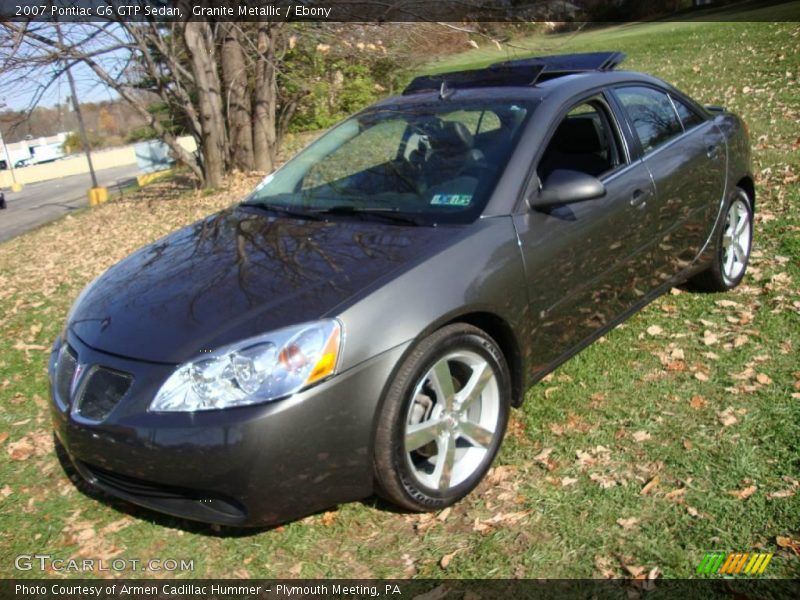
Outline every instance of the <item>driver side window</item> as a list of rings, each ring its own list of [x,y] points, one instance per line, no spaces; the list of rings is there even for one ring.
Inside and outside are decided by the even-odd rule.
[[[584,102],[571,109],[558,126],[547,146],[539,163],[538,173],[542,182],[555,170],[560,169],[579,171],[598,178],[613,170],[625,162],[619,136],[609,117],[607,110],[602,102],[596,99]]]

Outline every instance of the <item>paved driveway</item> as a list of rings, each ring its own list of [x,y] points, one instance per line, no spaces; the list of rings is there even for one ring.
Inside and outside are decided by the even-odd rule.
[[[4,191],[8,208],[0,211],[0,242],[23,233],[37,226],[51,221],[70,211],[88,204],[87,191],[91,184],[89,173],[36,183],[27,184],[21,192]],[[129,181],[139,173],[136,164],[96,171],[99,184],[109,187],[109,198],[116,194],[115,185]]]

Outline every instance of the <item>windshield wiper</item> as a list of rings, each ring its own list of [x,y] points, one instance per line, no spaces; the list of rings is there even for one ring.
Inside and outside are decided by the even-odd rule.
[[[308,220],[320,220],[320,216],[316,215],[317,211],[309,211],[300,209],[296,209],[286,205],[261,202],[242,202],[241,206],[257,208],[278,213],[284,214],[291,217]]]
[[[409,215],[399,214],[399,209],[394,207],[361,207],[349,205],[337,205],[312,211],[319,215],[323,214],[338,215],[374,216],[388,220],[415,226],[420,226],[421,222],[417,219]]]

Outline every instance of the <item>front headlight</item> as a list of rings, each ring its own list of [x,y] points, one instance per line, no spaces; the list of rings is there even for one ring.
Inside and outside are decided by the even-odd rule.
[[[227,408],[265,402],[288,396],[326,378],[334,373],[337,365],[342,335],[340,322],[333,320],[325,320],[287,328],[230,345],[201,358],[180,365],[162,386],[150,406],[149,411],[196,411]]]

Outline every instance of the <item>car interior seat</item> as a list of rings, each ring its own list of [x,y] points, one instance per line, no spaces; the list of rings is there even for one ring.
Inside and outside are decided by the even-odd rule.
[[[583,172],[596,177],[609,170],[611,166],[607,144],[603,142],[594,119],[582,116],[565,119],[558,127],[540,163],[539,176],[543,181],[555,169],[569,169]]]
[[[429,187],[460,176],[473,174],[477,170],[485,166],[484,153],[474,147],[474,137],[463,123],[455,121],[443,122],[441,127],[428,132],[428,141],[431,150],[425,164],[425,180]]]

